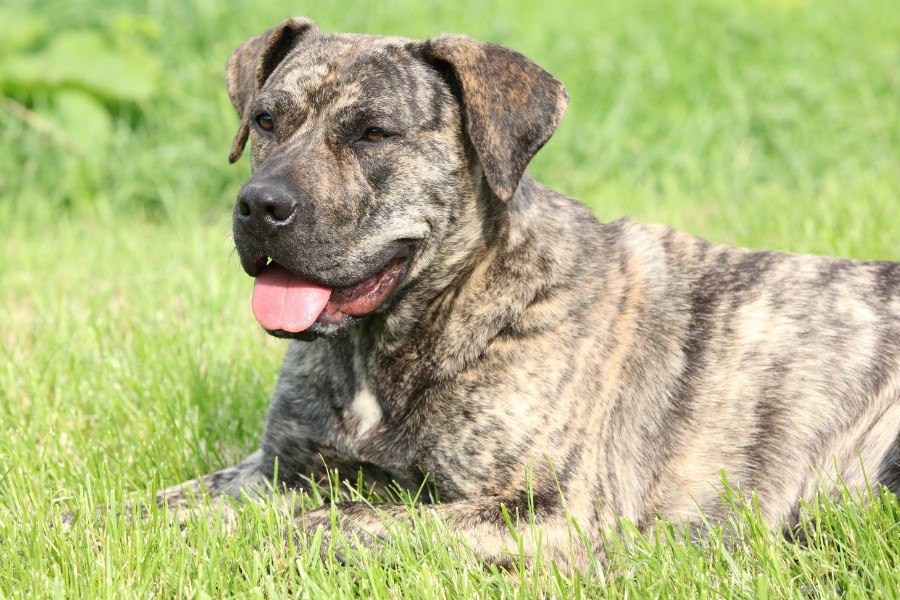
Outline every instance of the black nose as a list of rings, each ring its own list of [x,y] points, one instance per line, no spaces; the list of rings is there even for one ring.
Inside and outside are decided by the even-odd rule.
[[[264,184],[248,183],[241,190],[238,196],[234,217],[242,226],[255,228],[266,227],[270,228],[286,224],[294,212],[296,205],[293,197],[283,188],[276,184]]]

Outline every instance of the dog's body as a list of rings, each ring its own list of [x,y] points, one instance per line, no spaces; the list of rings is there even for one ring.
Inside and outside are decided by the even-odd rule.
[[[591,554],[603,557],[600,530],[622,515],[647,530],[658,514],[670,519],[722,519],[721,470],[744,491],[757,491],[762,515],[773,526],[797,522],[801,501],[840,475],[849,486],[879,483],[900,489],[900,265],[743,250],[708,243],[670,229],[621,221],[602,225],[582,206],[524,176],[524,166],[552,133],[566,106],[562,85],[520,54],[465,38],[445,37],[427,41],[321,34],[306,20],[292,20],[245,43],[229,59],[228,89],[243,121],[231,155],[236,160],[252,130],[254,174],[235,207],[235,239],[244,269],[268,285],[275,271],[260,258],[270,257],[305,285],[301,304],[315,313],[301,325],[280,325],[295,308],[265,290],[253,298],[258,319],[276,335],[301,338],[288,349],[259,450],[238,466],[201,479],[209,494],[236,497],[268,486],[277,465],[279,483],[302,488],[303,477],[333,466],[352,478],[360,466],[374,484],[419,488],[426,474],[441,496],[440,510],[484,558],[502,563],[510,541],[501,508],[525,511],[531,498],[546,557],[583,567]],[[404,516],[401,505],[341,504],[342,525],[378,536],[384,533],[383,514]],[[591,550],[572,546],[566,512],[589,537]],[[199,481],[165,491],[162,498],[174,507]],[[303,528],[328,523],[325,509],[307,515]]]

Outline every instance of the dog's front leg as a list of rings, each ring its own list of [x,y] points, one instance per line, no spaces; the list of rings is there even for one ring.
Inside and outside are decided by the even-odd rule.
[[[271,498],[274,491],[312,492],[311,486],[316,486],[316,496],[328,498],[335,475],[352,486],[362,471],[364,489],[369,492],[384,496],[392,481],[389,475],[372,465],[363,465],[338,454],[322,449],[302,465],[278,465],[277,460],[258,450],[239,464],[168,488],[157,493],[155,498],[157,506],[177,515],[186,516],[208,497],[213,507],[221,508],[225,516],[231,517],[233,504],[241,502],[245,497],[256,500]]]
[[[576,568],[585,573],[603,562],[604,554],[599,532],[593,533],[572,523],[569,515],[556,503],[552,508],[534,504],[530,507],[522,498],[505,498],[501,496],[491,496],[442,504],[411,507],[401,504],[371,504],[363,502],[335,503],[337,526],[350,547],[364,546],[376,552],[391,540],[391,531],[400,528],[419,528],[416,534],[431,532],[436,536],[445,530],[441,527],[428,528],[430,519],[438,518],[483,560],[509,570],[518,566],[535,567],[538,557],[544,564],[554,560],[562,570]],[[331,507],[323,506],[298,519],[294,525],[311,536],[321,527],[323,538],[323,550],[333,543]],[[432,543],[445,544],[445,539],[434,539]],[[299,548],[301,538],[294,535]]]
[[[233,516],[232,504],[228,500],[240,501],[244,494],[254,498],[263,498],[269,496],[273,488],[273,483],[268,466],[261,451],[257,451],[237,465],[191,480],[179,484],[158,492],[155,499],[157,506],[183,518],[202,503],[205,496],[209,497],[213,507],[221,510],[226,519]]]

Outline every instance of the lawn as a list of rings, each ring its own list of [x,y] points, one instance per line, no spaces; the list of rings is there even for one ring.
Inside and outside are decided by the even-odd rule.
[[[529,168],[539,180],[587,203],[603,221],[627,214],[645,222],[664,222],[720,243],[900,261],[900,11],[893,0],[850,3],[833,0],[708,0],[612,2],[509,0],[433,4],[403,0],[270,3],[158,0],[115,3],[15,0],[0,7],[0,470],[0,597],[264,597],[290,595],[309,597],[886,597],[900,597],[900,509],[894,496],[867,503],[822,501],[810,509],[806,544],[792,544],[761,526],[750,505],[741,512],[741,539],[728,543],[715,532],[697,544],[679,541],[678,526],[662,523],[648,540],[624,525],[610,540],[618,565],[590,577],[561,575],[552,565],[506,575],[484,566],[438,522],[424,523],[417,533],[397,530],[395,545],[378,554],[346,550],[344,564],[320,555],[317,539],[303,539],[299,549],[279,543],[288,520],[271,504],[251,504],[231,530],[202,516],[178,524],[155,512],[142,519],[99,508],[232,464],[255,448],[285,343],[263,335],[249,311],[250,282],[232,254],[229,213],[237,190],[250,171],[248,163],[226,164],[237,121],[223,85],[223,64],[232,47],[290,15],[309,15],[324,29],[422,37],[455,31],[510,46],[533,58],[566,84],[572,103],[561,128]],[[79,513],[75,527],[61,527],[60,514]]]

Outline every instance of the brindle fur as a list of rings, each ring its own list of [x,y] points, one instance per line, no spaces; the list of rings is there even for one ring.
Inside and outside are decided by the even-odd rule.
[[[233,53],[226,68],[229,93],[242,121],[230,157],[235,161],[251,137],[253,174],[241,195],[289,202],[296,210],[288,220],[235,213],[235,242],[245,270],[263,253],[310,279],[331,286],[350,286],[379,269],[399,244],[414,244],[415,255],[399,288],[376,313],[335,328],[315,327],[289,346],[259,449],[239,465],[162,492],[160,500],[176,508],[199,489],[222,499],[269,488],[277,459],[279,484],[301,489],[304,475],[322,473],[323,461],[353,478],[360,466],[378,486],[392,482],[415,490],[427,474],[443,502],[421,509],[440,512],[484,559],[506,565],[511,541],[500,507],[524,512],[528,505],[526,473],[531,466],[535,522],[543,531],[543,556],[583,569],[593,556],[605,560],[600,531],[622,515],[647,531],[658,515],[677,521],[722,520],[721,468],[735,486],[756,492],[762,516],[773,527],[796,524],[803,501],[840,475],[849,486],[882,483],[896,492],[900,485],[900,265],[740,249],[714,244],[665,227],[640,225],[628,220],[600,224],[583,205],[536,183],[523,169],[556,128],[568,101],[561,84],[521,54],[463,37],[445,36],[426,41],[344,34],[323,35],[306,19],[292,19],[246,42]],[[339,504],[342,526],[365,540],[385,536],[384,515],[406,516],[403,505]],[[590,550],[572,546],[566,511],[590,538]],[[328,526],[327,508],[309,513],[298,527]],[[374,144],[360,139],[372,125],[396,135]],[[260,111],[274,116],[272,134],[253,125]]]

